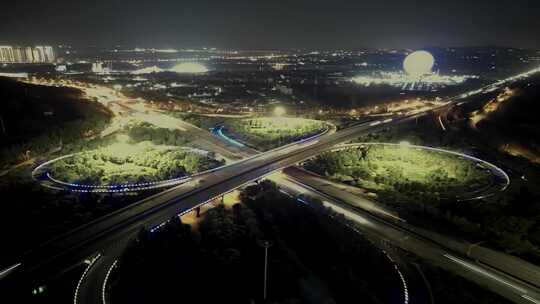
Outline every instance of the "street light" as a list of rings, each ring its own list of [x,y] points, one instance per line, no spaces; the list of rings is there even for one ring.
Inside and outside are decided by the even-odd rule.
[[[272,246],[271,242],[267,241],[262,241],[261,244],[261,246],[263,246],[265,251],[264,262],[264,277],[263,296],[263,301],[265,301],[267,296],[267,283],[268,263],[268,248]]]

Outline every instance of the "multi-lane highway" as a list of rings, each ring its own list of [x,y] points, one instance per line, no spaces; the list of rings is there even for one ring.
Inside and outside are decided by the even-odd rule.
[[[517,303],[540,303],[540,289],[511,275],[495,269],[483,263],[479,263],[463,254],[463,250],[457,247],[458,241],[426,231],[411,227],[405,223],[395,219],[393,215],[389,215],[380,212],[381,206],[374,210],[371,206],[371,202],[364,197],[360,197],[352,191],[343,191],[342,185],[331,182],[317,177],[298,169],[291,168],[286,170],[286,174],[274,174],[269,178],[280,185],[285,192],[297,197],[302,197],[302,201],[308,203],[313,198],[320,200],[324,205],[357,224],[358,229],[376,238],[388,241],[393,245],[415,254],[454,273],[458,273],[466,278],[499,294]],[[533,281],[538,279],[538,268],[523,261],[499,253],[490,259],[499,259],[497,266],[501,266],[501,263],[508,263],[506,270],[515,268],[515,273],[521,272]],[[465,248],[468,244],[459,244]]]
[[[359,133],[385,127],[386,123],[378,121],[365,123],[324,137],[316,137],[312,138],[257,155],[196,177],[188,182],[158,194],[92,222],[53,240],[25,255],[19,270],[26,271],[44,270],[46,274],[53,265],[56,270],[62,263],[70,263],[74,260],[81,259],[120,239],[133,236],[142,227],[152,227],[160,224],[176,214],[183,213],[237,188],[248,182],[258,179],[276,170],[293,165],[318,153],[323,150],[356,137]],[[415,119],[418,114],[396,119],[395,122]]]
[[[39,284],[39,280],[55,273],[60,269],[110,247],[110,245],[133,237],[143,227],[154,227],[174,216],[192,210],[198,206],[237,188],[251,181],[259,179],[275,171],[298,163],[338,144],[346,142],[362,134],[400,123],[414,120],[430,112],[426,111],[366,122],[323,137],[314,137],[257,155],[198,176],[188,182],[158,194],[80,227],[53,240],[24,255],[16,272],[19,276],[32,275],[33,282]],[[531,72],[524,74],[451,99],[439,108],[443,108],[465,100],[469,96],[506,85],[510,81],[521,79],[530,75]]]
[[[238,187],[252,180],[257,179],[275,170],[289,166],[312,156],[325,149],[354,138],[362,133],[381,128],[401,122],[413,120],[426,113],[416,113],[408,115],[367,122],[341,131],[325,137],[313,138],[272,150],[197,177],[189,182],[158,194],[133,205],[113,213],[62,236],[46,244],[27,254],[22,262],[22,270],[31,271],[55,261],[66,261],[65,256],[70,255],[76,258],[81,258],[104,246],[108,241],[125,237],[144,226],[155,226],[176,214],[191,210],[197,206]],[[472,94],[468,93],[449,100],[448,106]],[[74,255],[75,251],[79,253]]]

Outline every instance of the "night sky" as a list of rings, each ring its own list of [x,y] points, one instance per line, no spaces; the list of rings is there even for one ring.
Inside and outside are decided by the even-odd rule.
[[[412,1],[396,0],[271,0],[222,0],[218,1],[200,0],[195,1],[167,0],[94,0],[90,1],[62,0],[26,0],[22,1],[2,1],[0,12],[0,43],[17,44],[34,43],[67,43],[77,45],[112,45],[117,44],[147,47],[194,47],[209,46],[223,48],[264,49],[316,48],[320,49],[376,47],[399,48],[416,48],[434,46],[480,46],[491,45],[530,48],[540,48],[540,0],[416,0]]]

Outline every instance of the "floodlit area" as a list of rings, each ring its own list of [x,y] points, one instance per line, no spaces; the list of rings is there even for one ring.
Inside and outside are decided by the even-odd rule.
[[[429,87],[445,85],[445,86],[452,85],[456,85],[464,83],[466,80],[476,78],[476,76],[466,75],[458,76],[460,75],[439,75],[438,73],[434,73],[420,76],[412,76],[409,74],[401,72],[381,72],[368,76],[357,76],[352,78],[352,82],[366,87],[380,85],[387,85],[401,88],[404,90],[412,90],[417,89],[422,86]]]
[[[132,185],[139,185],[143,183],[167,181],[184,177],[219,166],[223,163],[213,159],[204,151],[184,147],[157,145],[149,141],[133,142],[128,135],[117,135],[117,141],[96,149],[61,157],[49,163],[47,167],[40,170],[47,172],[47,176],[51,181],[64,185],[68,185],[79,188],[83,185],[93,186]]]
[[[274,115],[280,117],[285,115],[286,113],[286,109],[284,107],[280,106],[279,106],[274,109]]]
[[[210,70],[204,65],[199,63],[193,62],[185,62],[176,65],[169,69],[161,68],[155,65],[142,68],[136,70],[129,73],[136,75],[148,74],[166,72],[174,72],[180,74],[199,74],[208,72]]]
[[[258,148],[267,149],[275,147],[317,134],[321,133],[330,128],[328,123],[321,121],[310,119],[298,118],[278,116],[272,117],[262,117],[242,119],[232,119],[227,121],[225,125],[227,131],[235,135],[245,142]]]
[[[352,78],[351,81],[356,84],[367,87],[371,86],[386,85],[401,88],[402,90],[417,91],[431,91],[436,90],[440,87],[458,85],[464,83],[467,79],[477,78],[476,76],[468,75],[440,75],[439,72],[433,72],[433,68],[436,62],[432,54],[426,51],[417,51],[408,55],[403,62],[403,71],[395,72],[379,72],[368,75],[360,75]]]
[[[491,184],[492,174],[485,165],[479,163],[473,158],[469,158],[445,151],[413,146],[408,141],[403,141],[396,145],[384,144],[375,144],[355,145],[347,148],[321,154],[305,164],[305,168],[336,180],[354,185],[379,193],[399,193],[403,195],[415,195],[428,194],[440,196],[452,196],[472,192]]]
[[[433,55],[426,51],[417,51],[408,55],[405,59],[403,63],[403,67],[406,73],[412,76],[417,77],[431,73],[435,62]]]
[[[181,63],[173,67],[170,71],[182,74],[192,74],[205,73],[209,71],[207,67],[202,64],[193,62],[188,62],[186,63]]]
[[[131,74],[138,75],[146,74],[157,73],[167,71],[154,65],[147,67],[138,69],[130,72]]]
[[[507,88],[495,98],[486,103],[481,109],[473,112],[470,117],[470,123],[473,128],[477,128],[478,124],[482,121],[486,119],[498,110],[502,104],[509,100],[516,95],[516,91]]]

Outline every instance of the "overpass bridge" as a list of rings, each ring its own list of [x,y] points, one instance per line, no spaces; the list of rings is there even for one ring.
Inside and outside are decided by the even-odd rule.
[[[91,222],[56,238],[25,254],[9,277],[16,279],[22,279],[33,284],[38,284],[46,278],[54,276],[61,270],[99,252],[104,248],[111,247],[135,236],[142,227],[155,227],[176,215],[185,213],[246,184],[259,179],[275,171],[294,165],[338,144],[347,142],[366,132],[372,132],[398,124],[413,121],[425,115],[463,103],[468,97],[496,90],[509,83],[526,78],[540,70],[540,68],[532,71],[500,81],[491,85],[448,99],[446,103],[436,108],[421,112],[398,115],[365,122],[323,137],[314,137],[278,148],[208,172],[195,177],[188,182],[157,194]]]

